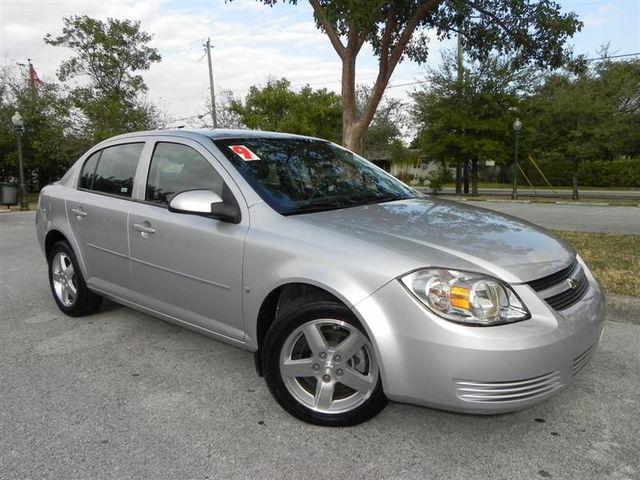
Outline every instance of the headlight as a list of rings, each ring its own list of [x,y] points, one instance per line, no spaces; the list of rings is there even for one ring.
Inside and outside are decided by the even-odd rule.
[[[452,270],[438,269],[426,269],[411,273],[401,278],[402,283],[427,307],[442,318],[459,323],[477,325],[494,325],[519,321],[529,318],[530,314],[520,300],[509,286],[493,278],[477,274]]]

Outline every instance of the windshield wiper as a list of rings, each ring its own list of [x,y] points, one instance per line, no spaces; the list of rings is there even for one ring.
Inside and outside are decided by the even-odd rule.
[[[305,205],[294,207],[284,212],[283,211],[283,215],[293,215],[303,213],[310,213],[331,210],[350,207],[355,205],[352,203],[341,201],[321,201]]]
[[[404,200],[411,197],[405,197],[397,195],[373,195],[357,199],[358,204],[364,205],[369,204],[382,203],[399,200]]]

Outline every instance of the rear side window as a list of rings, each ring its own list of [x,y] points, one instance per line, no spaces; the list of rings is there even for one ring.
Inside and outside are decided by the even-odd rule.
[[[101,152],[100,151],[91,155],[86,161],[82,169],[79,186],[81,188],[88,189],[92,189],[95,176],[96,169]]]
[[[153,153],[150,166],[146,188],[146,200],[150,202],[167,205],[173,196],[184,191],[199,189],[210,190],[222,196],[224,182],[220,176],[206,159],[194,149],[185,145],[165,142],[158,142]]]
[[[133,180],[144,143],[131,143],[106,148],[101,151],[90,187],[83,187],[96,191],[119,196],[130,198],[132,194],[133,184]],[[85,165],[85,170],[91,159],[91,157]],[[81,187],[83,178],[81,177]]]

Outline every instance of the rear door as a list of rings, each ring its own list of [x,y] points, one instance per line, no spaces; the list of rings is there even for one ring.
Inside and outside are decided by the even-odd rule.
[[[133,181],[145,143],[141,142],[133,142],[106,147],[91,155],[85,162],[81,171],[77,189],[72,191],[66,201],[67,215],[85,265],[88,286],[124,297],[131,284],[127,229],[127,216],[132,203]]]
[[[133,282],[132,287],[139,296],[139,303],[183,321],[236,340],[243,340],[242,295],[242,260],[244,240],[248,227],[248,214],[245,201],[232,179],[209,152],[196,141],[185,139],[165,139],[155,141],[145,178],[145,188],[138,191],[139,201],[132,208],[129,220],[129,236]],[[193,189],[206,189],[222,195],[223,189],[234,196],[242,211],[242,219],[238,225],[203,216],[173,213],[168,210],[168,203],[175,194]]]

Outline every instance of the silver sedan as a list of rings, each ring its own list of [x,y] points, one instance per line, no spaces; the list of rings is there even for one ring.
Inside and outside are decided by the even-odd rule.
[[[36,223],[38,237],[49,264],[51,291],[60,310],[77,317],[97,311],[103,297],[253,352],[257,370],[282,408],[304,421],[331,426],[354,425],[375,416],[391,400],[468,413],[497,413],[518,410],[548,398],[569,384],[591,358],[602,333],[604,309],[602,289],[583,261],[564,241],[534,225],[502,214],[422,195],[354,153],[324,140],[292,135],[232,130],[196,131],[177,130],[141,132],[114,137],[97,145],[80,158],[60,181],[41,190]]]

